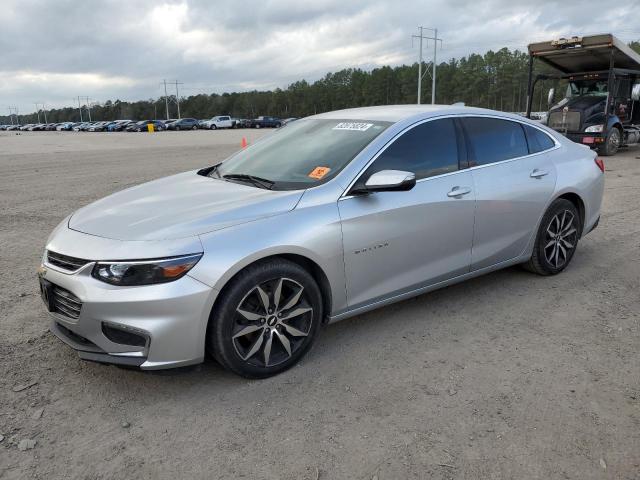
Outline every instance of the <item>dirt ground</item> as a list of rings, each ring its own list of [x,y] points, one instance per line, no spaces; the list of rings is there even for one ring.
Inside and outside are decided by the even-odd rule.
[[[48,234],[60,220],[75,209],[116,190],[162,176],[211,164],[237,149],[244,134],[252,141],[264,131],[202,131],[149,134],[121,134],[46,132],[0,135],[0,479],[240,478],[277,479],[639,479],[640,470],[640,148],[606,159],[606,190],[600,227],[581,241],[571,266],[561,275],[543,279],[514,267],[328,326],[300,366],[269,380],[249,381],[225,372],[211,360],[197,367],[158,373],[134,371],[80,361],[75,353],[50,334],[35,275]]]

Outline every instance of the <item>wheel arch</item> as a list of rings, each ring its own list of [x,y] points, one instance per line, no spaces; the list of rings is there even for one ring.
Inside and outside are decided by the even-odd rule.
[[[573,191],[569,191],[563,193],[552,200],[564,199],[570,202],[575,206],[579,213],[580,217],[580,237],[582,237],[585,221],[586,221],[585,216],[586,214],[584,201],[580,195]]]
[[[232,275],[227,278],[222,285],[218,285],[219,292],[212,306],[211,311],[213,313],[222,296],[234,278],[244,271],[248,268],[256,264],[279,258],[287,260],[300,266],[310,273],[316,282],[321,291],[323,306],[323,323],[327,323],[332,310],[333,300],[330,283],[327,275],[320,265],[312,259],[299,253],[290,253],[274,253],[255,258],[235,269]]]

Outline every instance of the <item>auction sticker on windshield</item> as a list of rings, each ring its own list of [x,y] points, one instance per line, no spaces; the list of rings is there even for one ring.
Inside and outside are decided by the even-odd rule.
[[[330,167],[324,167],[318,166],[313,169],[308,175],[308,177],[315,179],[321,179],[330,171]]]
[[[374,125],[370,123],[352,122],[341,122],[334,127],[333,130],[344,130],[361,131],[365,131]]]

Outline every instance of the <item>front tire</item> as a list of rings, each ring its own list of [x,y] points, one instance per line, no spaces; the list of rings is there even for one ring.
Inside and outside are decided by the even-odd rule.
[[[283,259],[272,259],[249,266],[235,277],[223,291],[211,314],[207,336],[207,349],[222,366],[239,375],[249,378],[266,378],[286,370],[296,364],[311,347],[318,333],[323,315],[323,305],[320,289],[311,275],[301,266]]]
[[[611,156],[615,155],[618,151],[620,147],[622,138],[621,133],[619,129],[613,126],[607,135],[604,145],[599,149],[599,153],[603,156]]]
[[[217,129],[216,125],[211,125],[210,128],[210,130],[215,130]]]
[[[557,199],[552,203],[543,217],[538,231],[531,259],[525,264],[525,268],[540,275],[555,275],[564,270],[570,262],[576,250],[582,227],[579,213],[574,204],[565,199]]]

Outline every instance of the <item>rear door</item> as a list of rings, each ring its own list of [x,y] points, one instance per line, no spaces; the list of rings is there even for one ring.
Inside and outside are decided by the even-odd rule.
[[[546,151],[556,147],[555,142],[543,131],[519,122],[491,117],[464,117],[462,123],[468,140],[469,158],[476,197],[476,210],[472,254],[472,271],[498,264],[515,258],[521,255],[536,230],[537,223],[555,189],[556,177],[555,166]]]
[[[475,203],[471,175],[464,162],[460,165],[460,156],[464,157],[464,143],[452,118],[428,121],[413,127],[396,138],[374,161],[359,178],[354,187],[364,183],[372,174],[382,170],[401,170],[416,173],[417,182],[411,191],[382,192],[344,197],[338,203],[342,224],[345,269],[349,306],[356,307],[389,296],[406,292],[469,272]]]

